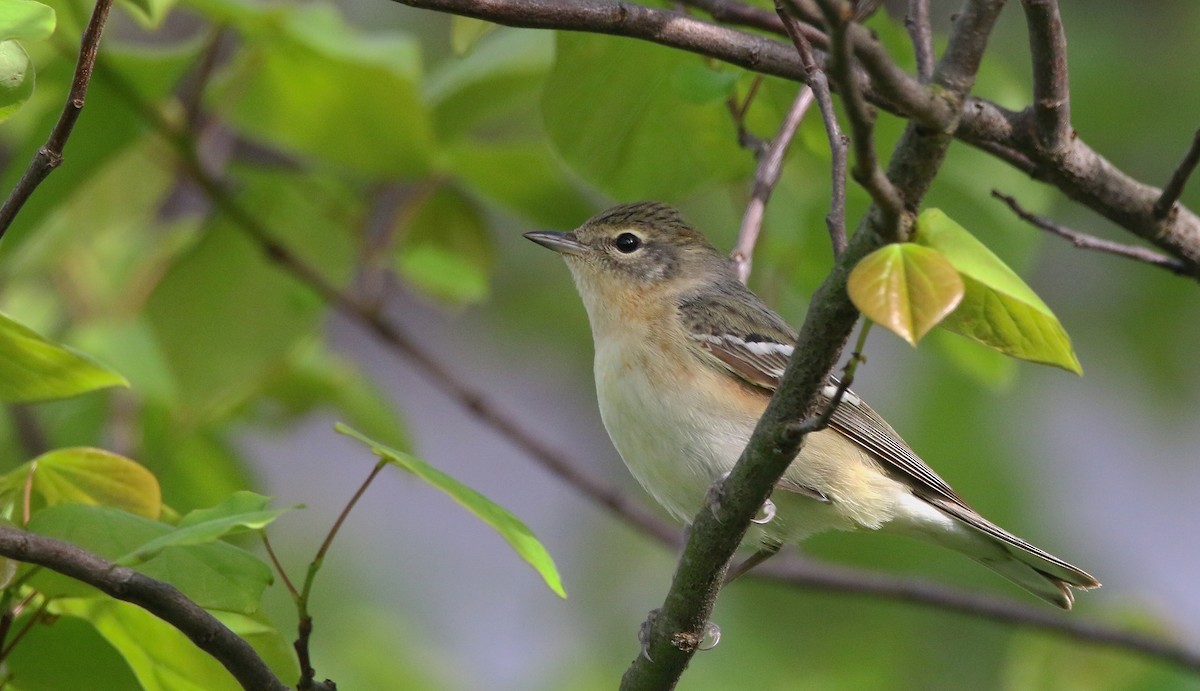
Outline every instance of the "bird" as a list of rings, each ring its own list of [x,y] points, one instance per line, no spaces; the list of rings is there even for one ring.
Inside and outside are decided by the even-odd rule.
[[[569,232],[540,230],[523,236],[563,257],[586,310],[594,340],[594,373],[600,415],[612,442],[633,476],[672,516],[686,524],[698,513],[714,483],[732,470],[781,379],[798,334],[739,280],[728,259],[672,207],[659,202],[640,202],[610,207]],[[823,430],[811,433],[774,488],[769,503],[774,515],[751,527],[746,539],[764,556],[826,530],[873,530],[917,538],[963,553],[1045,601],[1067,610],[1073,606],[1073,590],[1100,587],[1095,577],[992,523],[971,507],[859,396],[846,389]],[[838,389],[831,376],[821,391],[821,406],[829,406]]]

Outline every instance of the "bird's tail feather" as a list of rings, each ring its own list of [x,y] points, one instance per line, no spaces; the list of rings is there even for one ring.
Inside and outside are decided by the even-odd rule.
[[[992,523],[971,509],[948,502],[935,502],[935,505],[967,526],[989,545],[976,541],[980,549],[961,548],[964,553],[1047,602],[1069,610],[1073,604],[1072,588],[1088,589],[1100,587],[1100,582],[1088,573],[1008,532]]]

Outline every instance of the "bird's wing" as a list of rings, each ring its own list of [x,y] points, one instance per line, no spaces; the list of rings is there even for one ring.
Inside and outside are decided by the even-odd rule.
[[[783,320],[747,291],[743,296],[728,295],[706,296],[679,303],[680,315],[698,353],[711,364],[771,393],[777,388],[792,354],[796,335]],[[935,497],[973,513],[973,509],[911,449],[887,422],[851,391],[846,391],[839,405],[830,416],[829,426],[891,468],[899,478],[920,494]],[[821,406],[829,405],[837,387],[837,380],[833,377],[821,393]],[[752,298],[753,310],[746,310],[746,295]]]

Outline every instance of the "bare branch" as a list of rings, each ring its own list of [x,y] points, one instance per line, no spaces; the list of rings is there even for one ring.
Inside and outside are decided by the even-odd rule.
[[[1070,111],[1070,96],[1066,38],[1057,0],[1022,0],[1027,22],[1033,66],[1033,106],[1037,128],[1037,140],[1041,148],[1049,154],[1059,154],[1069,146],[1072,134]]]
[[[858,75],[854,67],[853,51],[848,34],[851,23],[841,4],[835,0],[818,0],[831,32],[831,74],[838,85],[850,123],[852,134],[851,142],[855,155],[855,163],[852,172],[853,176],[869,193],[882,214],[885,225],[890,226],[896,225],[905,209],[903,201],[879,165],[874,146],[874,109],[868,105],[859,84]]]
[[[756,28],[778,34],[783,33],[783,27],[778,17],[774,14],[761,8],[748,5],[732,0],[682,0],[681,4],[699,9],[709,15],[718,23]],[[820,31],[810,27],[808,31],[818,33]]]
[[[94,587],[115,598],[139,606],[182,632],[200,648],[220,662],[245,689],[252,691],[286,691],[286,685],[276,677],[248,643],[173,586],[118,565],[66,542],[25,532],[10,525],[0,525],[0,555],[18,561],[39,565]]]
[[[751,269],[753,251],[762,227],[766,206],[782,172],[783,161],[793,138],[806,112],[813,101],[813,90],[805,85],[800,90],[786,114],[778,132],[769,145],[756,170],[752,195],[745,210],[736,244],[731,254],[731,260],[742,284],[747,282]]]
[[[847,31],[856,57],[871,78],[864,88],[868,101],[934,132],[951,131],[957,138],[1013,164],[1172,255],[1190,263],[1200,263],[1200,217],[1181,205],[1168,219],[1154,216],[1151,208],[1162,192],[1131,178],[1076,137],[1064,156],[1052,161],[1032,139],[1021,114],[1011,112],[987,100],[968,96],[961,113],[942,90],[932,90],[898,67],[874,37],[860,26],[851,25]],[[775,41],[674,13],[608,0],[576,0],[570,3],[552,3],[529,0],[395,0],[405,5],[475,17],[510,26],[587,31],[632,37],[704,55],[761,73],[803,82],[806,75],[793,50]],[[806,22],[820,22],[810,0],[785,0],[788,7]],[[955,84],[951,93],[961,92],[962,84]]]
[[[1155,215],[1154,206],[1162,197],[1162,191],[1133,179],[1077,137],[1064,154],[1051,160],[1034,140],[1021,115],[982,99],[970,98],[956,133],[958,138],[989,153],[1013,152],[1014,157],[1001,157],[1017,166],[1016,161],[1028,162],[1027,172],[1036,179],[1056,187],[1069,197],[1083,204],[1125,229],[1191,266],[1200,266],[1200,215],[1177,203],[1173,212],[1162,218]]]
[[[1005,0],[967,0],[962,10],[955,15],[952,29],[945,52],[934,70],[933,83],[941,86],[960,102],[971,91],[992,29],[1000,11],[1005,4]],[[962,113],[961,103],[956,103],[952,111],[956,121]]]
[[[739,104],[735,95],[730,95],[726,100],[727,107],[737,128],[738,145],[749,150],[754,154],[756,160],[760,160],[768,146],[766,142],[749,132],[745,124],[745,117],[762,83],[762,77],[758,76],[752,82],[744,99]]]
[[[1014,198],[993,189],[992,196],[1006,203],[1018,217],[1036,227],[1068,240],[1077,248],[1101,251],[1159,267],[1181,276],[1196,277],[1196,268],[1180,260],[1140,247],[1110,241],[1074,230],[1043,217],[1034,214],[1022,208]]]
[[[45,178],[62,163],[64,147],[84,106],[87,89],[92,75],[101,36],[113,0],[97,0],[88,24],[82,35],[79,55],[72,83],[63,111],[45,144],[37,151],[23,175],[0,208],[0,240],[2,238],[25,203]]]
[[[812,47],[800,30],[802,24],[777,0],[776,10],[801,59],[809,87],[813,90],[827,135],[831,154],[831,208],[825,219],[835,259],[845,251],[847,242],[845,220],[847,156],[848,142],[841,130],[833,104],[828,78],[818,65]]]
[[[1200,130],[1197,131],[1193,137],[1192,144],[1179,165],[1173,173],[1167,185],[1163,188],[1162,193],[1155,203],[1153,209],[1154,217],[1165,220],[1180,197],[1189,178],[1200,159]]]
[[[934,66],[934,56],[932,44],[932,31],[929,10],[929,0],[909,0],[907,13],[904,22],[914,48],[914,53],[919,81],[923,84],[929,83],[932,77]]]
[[[1073,641],[1137,652],[1195,672],[1200,670],[1200,652],[1167,640],[1138,632],[1116,629],[1097,622],[1091,622],[1042,607],[962,590],[931,581],[887,576],[809,560],[794,558],[760,566],[748,575],[753,578],[793,586],[833,592],[852,593],[923,606],[931,606],[941,610],[1042,631]]]

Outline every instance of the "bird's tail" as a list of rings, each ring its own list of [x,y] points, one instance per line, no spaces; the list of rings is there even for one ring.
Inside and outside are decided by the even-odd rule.
[[[1004,530],[970,509],[947,502],[933,500],[933,504],[962,523],[973,533],[966,542],[953,545],[959,550],[1047,602],[1068,610],[1073,606],[1072,588],[1089,589],[1100,587],[1100,582],[1088,573]]]

